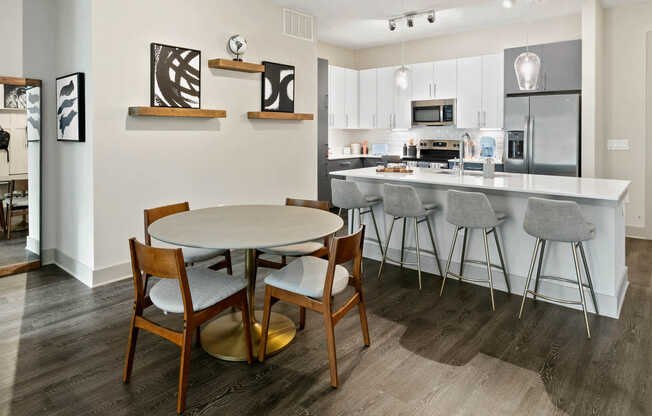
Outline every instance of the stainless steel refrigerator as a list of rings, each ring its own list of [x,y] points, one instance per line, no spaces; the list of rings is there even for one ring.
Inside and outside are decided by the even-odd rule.
[[[505,98],[504,112],[505,116],[505,134],[504,167],[506,172],[515,172],[548,175],[571,176],[580,176],[581,100],[579,93],[563,94],[520,96],[509,96]]]

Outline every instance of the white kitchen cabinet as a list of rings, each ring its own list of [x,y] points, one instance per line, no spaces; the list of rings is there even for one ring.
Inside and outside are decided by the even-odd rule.
[[[332,91],[333,97],[333,109],[331,110],[332,116],[332,123],[331,127],[338,128],[346,128],[346,105],[347,101],[346,88],[346,82],[347,76],[345,68],[333,66],[332,68],[333,76],[333,87]],[[331,93],[330,88],[328,93]]]
[[[376,127],[377,117],[377,69],[359,70],[359,114],[358,127],[364,129],[371,129]]]
[[[393,128],[394,123],[394,106],[395,84],[394,75],[397,67],[385,67],[377,69],[377,117],[376,128],[385,129]]]
[[[395,93],[394,108],[394,123],[392,128],[397,129],[408,129],[412,127],[411,93],[410,89],[403,91],[397,89]]]
[[[414,64],[410,66],[412,81],[412,100],[428,100],[433,98],[434,70],[434,66],[432,62],[428,63],[424,63]]]
[[[433,86],[432,90],[433,98],[438,99],[447,99],[456,98],[457,94],[457,60],[455,59],[450,60],[438,61],[434,63],[433,78]]]
[[[358,102],[359,98],[358,77],[358,71],[351,69],[344,69],[345,77],[345,128],[358,128],[358,116],[359,106]]]
[[[481,128],[488,128],[499,129],[503,127],[504,80],[503,71],[503,53],[494,55],[487,55],[482,57],[482,111]]]
[[[457,59],[457,128],[479,128],[481,125],[482,101],[482,70],[483,66],[482,57],[473,57]]]

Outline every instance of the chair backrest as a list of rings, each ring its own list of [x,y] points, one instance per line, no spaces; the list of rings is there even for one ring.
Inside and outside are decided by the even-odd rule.
[[[181,248],[173,249],[157,248],[142,244],[134,238],[129,239],[136,306],[143,306],[144,296],[144,276],[151,275],[162,278],[175,279],[179,281],[180,288],[184,305],[184,316],[193,311],[192,300],[188,282],[183,253]]]
[[[485,194],[480,192],[467,192],[452,190],[447,191],[447,206],[446,213],[447,221],[452,224],[463,227],[476,228],[489,228],[497,225],[499,222],[494,210],[490,202]]]
[[[331,179],[332,199],[333,203],[336,207],[346,209],[362,208],[367,206],[368,203],[359,189],[357,183],[334,178]]]
[[[182,212],[185,212],[190,210],[188,202],[180,203],[147,209],[144,210],[144,228],[145,244],[151,247],[151,238],[149,233],[148,228],[151,224],[157,220],[167,216]]]
[[[524,228],[527,233],[535,237],[551,241],[574,242],[587,240],[593,237],[594,229],[586,220],[580,209],[579,205],[573,201],[563,201],[532,197],[529,197],[524,220]]]
[[[286,198],[286,206],[297,206],[318,209],[326,211],[330,211],[331,205],[329,201],[309,200],[290,198]]]
[[[388,184],[384,184],[383,197],[384,210],[386,213],[395,217],[415,217],[425,215],[426,211],[416,191],[412,186],[406,185],[400,185]]]
[[[324,301],[329,301],[332,293],[332,288],[336,266],[354,260],[352,277],[360,279],[361,274],[362,256],[364,241],[365,227],[363,224],[358,231],[350,235],[339,237],[334,237],[330,248],[329,261],[324,287],[323,296]]]

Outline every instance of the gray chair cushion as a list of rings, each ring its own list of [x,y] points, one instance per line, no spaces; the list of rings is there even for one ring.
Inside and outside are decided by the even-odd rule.
[[[328,260],[307,256],[298,258],[280,270],[275,271],[265,278],[265,284],[313,298],[322,298],[328,265]],[[337,265],[335,271],[332,289],[332,295],[336,295],[344,290],[348,286],[349,271],[341,265]]]
[[[264,248],[260,249],[260,251],[267,254],[271,254],[285,256],[302,256],[311,254],[325,247],[324,246],[323,243],[312,241],[303,243],[269,248]]]
[[[562,201],[531,197],[528,201],[524,222],[524,229],[529,235],[546,240],[565,242],[572,242],[585,241],[594,238],[596,229],[595,225],[586,221],[577,203],[573,201]]]
[[[478,192],[467,192],[452,190],[447,191],[447,210],[446,214],[448,222],[461,227],[474,228],[493,228],[501,222],[485,194]]]
[[[348,209],[366,208],[380,202],[377,200],[369,201],[360,191],[357,183],[334,178],[331,179],[332,197],[333,205],[339,208]]]
[[[402,185],[384,184],[384,209],[386,213],[395,217],[419,217],[427,215],[427,211],[415,190],[412,186]]]
[[[209,249],[189,247],[181,247],[183,254],[185,263],[194,263],[206,261],[217,257],[225,254],[227,250],[221,249]],[[179,246],[159,241],[152,239],[152,246],[162,248],[179,248]]]
[[[205,309],[225,299],[243,289],[247,286],[246,280],[228,275],[224,273],[201,268],[187,268],[188,281],[193,304],[193,308],[195,312]],[[183,300],[182,298],[180,284],[177,279],[167,279],[162,279],[152,286],[149,293],[152,303],[157,307],[167,312],[180,313],[184,312]]]

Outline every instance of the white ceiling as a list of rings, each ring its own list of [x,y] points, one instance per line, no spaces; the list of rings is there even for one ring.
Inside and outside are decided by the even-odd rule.
[[[317,36],[320,41],[353,49],[357,49],[394,43],[406,40],[412,40],[494,26],[539,19],[581,13],[581,0],[515,0],[515,6],[510,9],[503,8],[500,0],[272,0],[277,4],[313,15],[317,20]],[[394,33],[388,30],[387,22],[388,18],[408,12],[434,8],[436,11],[436,22],[430,25],[424,17],[417,20],[414,28],[399,27]],[[601,0],[606,7],[612,7],[625,3],[637,2],[646,0]]]

